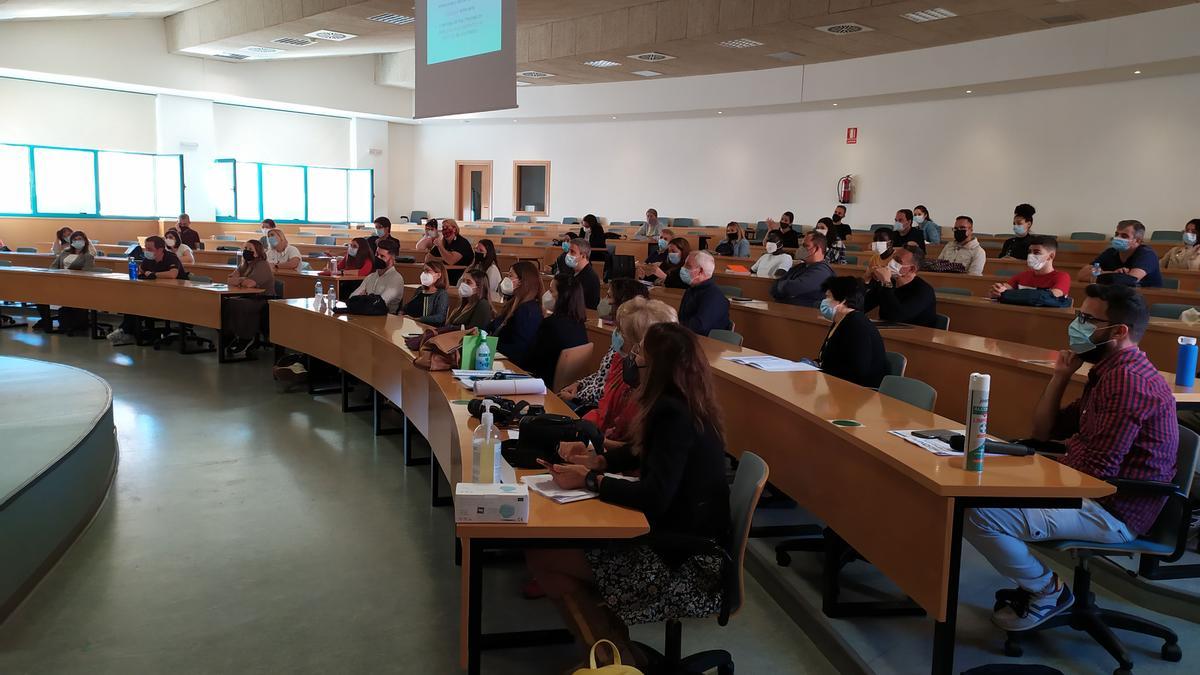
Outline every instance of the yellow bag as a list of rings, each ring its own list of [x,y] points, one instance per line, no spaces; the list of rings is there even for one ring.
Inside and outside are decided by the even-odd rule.
[[[594,644],[590,652],[590,667],[576,670],[574,675],[644,675],[641,671],[632,666],[622,665],[619,650],[610,640],[602,639]],[[598,667],[596,659],[596,648],[602,644],[608,645],[614,655],[614,664]]]

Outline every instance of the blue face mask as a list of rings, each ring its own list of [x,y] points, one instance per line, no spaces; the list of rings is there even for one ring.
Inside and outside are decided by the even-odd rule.
[[[661,251],[666,249],[668,245],[667,240],[663,238],[659,238],[657,242],[658,249]]]
[[[833,321],[838,303],[834,303],[830,298],[826,297],[820,302],[819,311],[822,317],[829,321]]]
[[[1111,247],[1119,252],[1124,252],[1130,250],[1130,240],[1117,237],[1113,237],[1111,240]]]
[[[275,247],[278,243],[278,239],[275,237],[268,237],[267,241],[269,246],[271,247]]]
[[[689,269],[683,266],[679,271],[680,280],[686,285],[690,286],[693,280]]]
[[[1013,231],[1016,236],[1021,237],[1025,236],[1027,231],[1027,227],[1023,225],[1013,225]]]
[[[673,252],[668,254],[668,260],[672,265],[676,265],[680,263],[681,259],[681,254]]]
[[[564,253],[568,252],[570,247],[570,243],[567,241],[565,241],[561,243],[561,247]]]
[[[84,242],[81,240],[75,240],[71,242],[71,247],[75,250],[82,250],[84,246]]]
[[[145,261],[151,262],[155,261],[155,254],[148,250],[143,249],[143,257]]]
[[[567,267],[574,269],[577,267],[577,260],[575,256],[569,254],[565,256],[564,261]]]
[[[348,256],[353,257],[357,256],[358,250],[357,246],[352,246],[347,248]]]
[[[1083,354],[1091,351],[1098,346],[1090,340],[1097,328],[1090,323],[1076,319],[1070,323],[1068,329],[1069,349],[1076,354]]]
[[[375,233],[377,237],[381,238],[385,236],[386,234],[386,230],[382,228],[375,228]]]
[[[618,330],[614,330],[612,334],[612,338],[611,345],[613,351],[619,353],[623,346],[623,338]]]

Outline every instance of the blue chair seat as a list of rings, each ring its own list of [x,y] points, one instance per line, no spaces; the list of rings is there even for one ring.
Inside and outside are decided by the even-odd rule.
[[[1121,554],[1146,554],[1160,556],[1169,556],[1174,550],[1174,545],[1163,544],[1139,538],[1129,542],[1109,544],[1090,541],[1074,540],[1056,540],[1033,543],[1037,547],[1055,551],[1068,551],[1082,549]]]

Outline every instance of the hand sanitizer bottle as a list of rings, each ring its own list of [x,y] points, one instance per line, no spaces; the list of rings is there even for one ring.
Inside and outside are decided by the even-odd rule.
[[[476,353],[474,367],[475,370],[491,370],[492,366],[492,355],[487,340],[487,335],[486,331],[480,331],[480,343]]]
[[[493,423],[493,415],[490,409],[496,404],[489,400],[484,400],[480,423],[473,431],[472,483],[495,483],[495,455],[501,444],[499,432]]]

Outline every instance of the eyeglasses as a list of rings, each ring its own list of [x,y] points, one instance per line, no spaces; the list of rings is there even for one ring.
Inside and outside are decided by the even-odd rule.
[[[1083,323],[1088,323],[1094,325],[1098,323],[1112,324],[1115,322],[1093,316],[1076,309],[1075,316],[1076,321]]]

